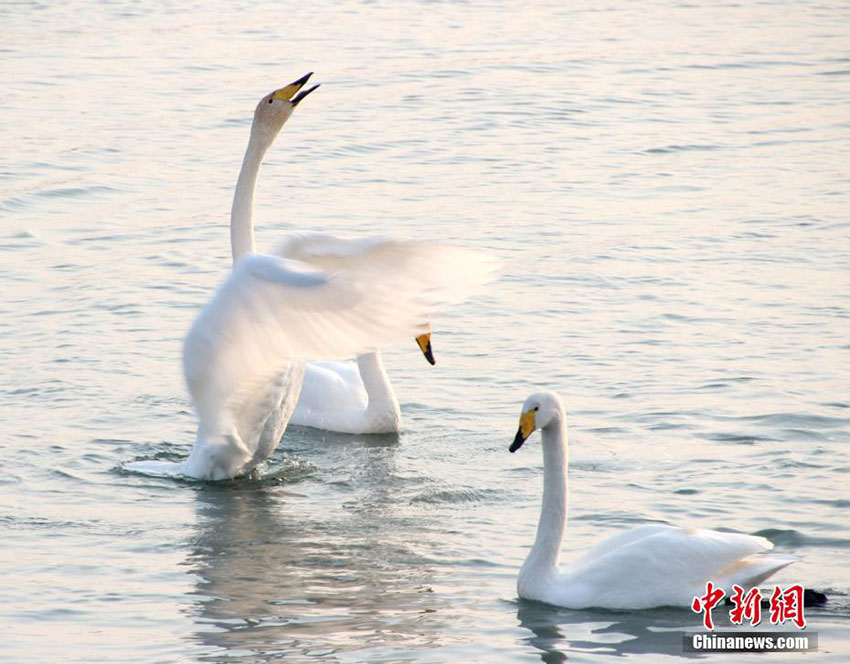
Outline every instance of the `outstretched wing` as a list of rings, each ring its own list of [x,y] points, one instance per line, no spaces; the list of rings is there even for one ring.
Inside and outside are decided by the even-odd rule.
[[[444,304],[463,300],[491,278],[497,265],[493,257],[481,252],[458,246],[430,242],[396,239],[380,236],[350,238],[322,232],[301,232],[287,235],[274,252],[277,256],[301,262],[315,269],[327,272],[344,271],[350,278],[383,280],[392,272],[399,278],[411,277],[410,289],[427,288],[433,301]]]
[[[290,360],[348,357],[417,334],[435,306],[452,299],[451,281],[462,279],[475,252],[464,250],[450,251],[417,242],[384,241],[383,249],[368,250],[368,262],[340,262],[325,271],[300,262],[269,255],[249,255],[241,258],[216,294],[202,309],[184,342],[184,370],[188,386],[203,422],[213,422],[224,405],[234,408],[234,400],[254,392]]]

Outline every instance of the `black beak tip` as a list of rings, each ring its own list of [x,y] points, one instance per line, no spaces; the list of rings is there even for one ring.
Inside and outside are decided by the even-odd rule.
[[[436,363],[435,359],[433,355],[432,350],[430,343],[429,344],[424,352],[424,356],[430,365],[434,366]]]
[[[320,87],[320,84],[317,84],[307,89],[301,91],[289,102],[294,106],[298,104],[301,101],[308,95],[319,87]]]
[[[525,442],[525,438],[523,437],[521,427],[517,432],[517,433],[512,443],[509,448],[509,451],[512,453],[516,452],[523,444]]]
[[[303,86],[310,78],[313,74],[314,72],[311,71],[305,75],[293,82],[291,85],[301,85]]]

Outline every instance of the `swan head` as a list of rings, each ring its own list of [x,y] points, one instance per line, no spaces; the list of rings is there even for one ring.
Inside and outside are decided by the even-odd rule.
[[[296,107],[306,96],[320,86],[318,84],[302,91],[303,87],[312,75],[311,72],[292,83],[266,95],[259,102],[255,110],[252,128],[252,134],[267,147],[271,144]]]
[[[509,449],[512,453],[518,450],[529,436],[537,429],[543,429],[554,421],[559,422],[563,420],[564,412],[563,405],[559,396],[555,392],[547,391],[533,394],[527,398],[523,405],[520,418],[519,427],[514,440]]]

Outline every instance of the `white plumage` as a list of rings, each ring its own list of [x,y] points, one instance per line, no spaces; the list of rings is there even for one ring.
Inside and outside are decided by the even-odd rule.
[[[307,365],[300,396],[290,421],[294,424],[349,434],[378,434],[399,432],[401,424],[401,413],[398,401],[383,364],[381,352],[378,348],[358,355],[355,362],[314,362]],[[384,238],[344,238],[326,233],[312,232],[293,234],[287,237],[275,252],[279,256],[300,261],[317,269],[328,270],[341,270],[361,278],[386,278],[376,272],[384,258],[393,251],[392,242]],[[460,300],[483,281],[488,271],[487,262],[480,257],[473,258],[474,264],[461,271],[458,267],[470,254],[464,250],[457,255],[452,247],[442,247],[430,260],[445,264],[450,261],[456,264],[440,272],[456,281],[440,285],[443,301]]]
[[[536,539],[520,571],[517,584],[518,596],[569,608],[639,609],[662,606],[690,606],[694,597],[703,594],[707,580],[731,593],[733,583],[747,588],[757,585],[774,573],[798,559],[793,556],[767,553],[774,545],[762,537],[699,529],[688,529],[660,524],[643,525],[602,541],[568,565],[559,568],[559,555],[566,525],[567,507],[567,447],[564,408],[558,396],[550,391],[531,395],[524,404],[519,429],[510,451],[516,451],[536,428],[541,428],[544,460],[544,495]]]
[[[356,361],[336,361],[312,362],[307,365],[300,396],[290,420],[292,424],[348,434],[380,434],[395,433],[400,430],[402,419],[400,406],[384,366],[380,349],[357,355]]]
[[[298,400],[307,359],[351,357],[418,334],[437,305],[455,299],[465,283],[479,283],[489,268],[489,260],[475,251],[424,242],[379,237],[352,239],[317,233],[296,234],[288,238],[277,255],[254,254],[253,201],[259,168],[264,155],[297,104],[314,88],[298,93],[309,75],[260,99],[235,192],[231,216],[231,241],[235,267],[195,320],[184,342],[183,357],[185,379],[201,420],[191,456],[183,463],[143,462],[128,465],[130,469],[216,480],[238,476],[250,471],[274,451]]]

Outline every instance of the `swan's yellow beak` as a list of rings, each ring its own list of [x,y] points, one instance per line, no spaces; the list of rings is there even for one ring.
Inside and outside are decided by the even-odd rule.
[[[426,359],[431,365],[435,365],[435,361],[432,350],[431,341],[431,333],[430,332],[417,336],[415,340]]]
[[[319,84],[315,85],[308,89],[296,95],[311,77],[314,72],[311,72],[290,84],[282,88],[275,91],[272,95],[272,99],[280,100],[289,102],[294,106],[298,104],[306,96],[319,87]]]
[[[512,453],[519,449],[536,428],[535,419],[535,410],[529,410],[521,415],[520,420],[519,427],[514,440],[509,449]]]

